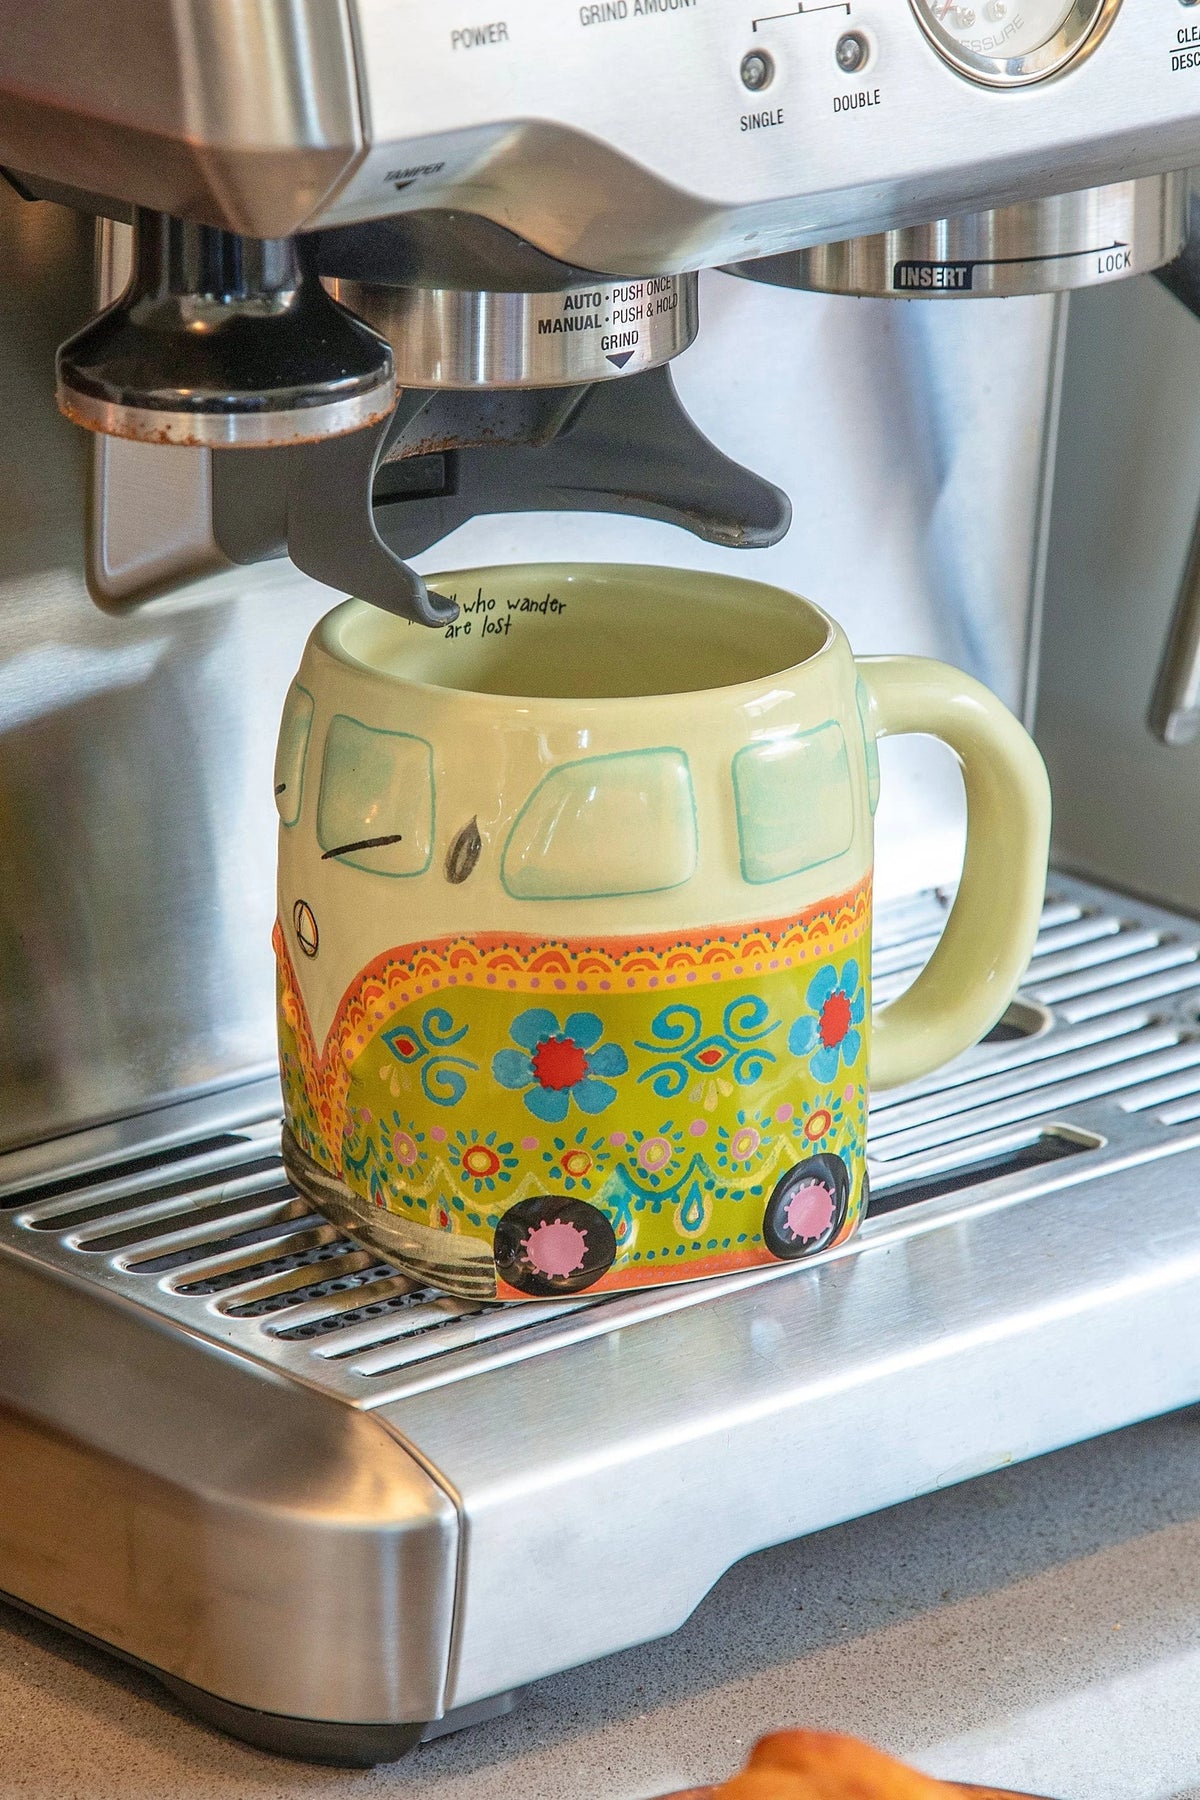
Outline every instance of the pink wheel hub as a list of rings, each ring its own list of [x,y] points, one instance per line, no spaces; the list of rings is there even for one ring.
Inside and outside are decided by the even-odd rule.
[[[795,1240],[803,1242],[813,1241],[830,1229],[834,1220],[835,1203],[833,1194],[822,1183],[811,1181],[797,1188],[789,1197],[784,1214],[787,1231]]]
[[[523,1255],[538,1274],[548,1277],[564,1277],[575,1273],[583,1268],[587,1249],[587,1233],[566,1220],[544,1221],[531,1231],[523,1246]]]

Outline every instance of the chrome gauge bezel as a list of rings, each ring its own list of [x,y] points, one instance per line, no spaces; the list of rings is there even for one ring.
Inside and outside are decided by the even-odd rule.
[[[1022,87],[1054,76],[1093,50],[1110,28],[1122,0],[1074,0],[1071,11],[1056,32],[1042,46],[1020,57],[996,57],[973,51],[956,40],[935,21],[927,9],[927,0],[909,0],[921,28],[939,55],[961,74],[974,81],[992,87]]]

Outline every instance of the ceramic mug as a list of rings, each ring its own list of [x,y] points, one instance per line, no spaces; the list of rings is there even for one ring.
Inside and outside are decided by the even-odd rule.
[[[286,1162],[291,1182],[339,1226],[420,1280],[469,1298],[517,1300],[649,1286],[813,1255],[850,1237],[865,1213],[868,1075],[877,1088],[924,1076],[980,1039],[1004,1013],[1035,943],[1046,872],[1050,798],[1042,759],[1021,726],[985,687],[940,663],[906,657],[855,659],[841,627],[807,601],[755,581],[657,568],[582,565],[484,568],[431,578],[462,607],[457,623],[435,632],[349,600],[316,626],[286,704],[275,776],[280,835],[277,947]],[[931,733],[958,755],[968,802],[965,870],[939,946],[910,990],[871,1017],[871,882],[880,736]]]

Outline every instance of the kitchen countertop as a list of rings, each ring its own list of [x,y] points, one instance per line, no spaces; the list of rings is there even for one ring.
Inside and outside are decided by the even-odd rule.
[[[513,1714],[424,1747],[405,1762],[372,1771],[339,1771],[294,1764],[247,1749],[194,1724],[147,1678],[10,1609],[0,1607],[0,1795],[5,1800],[379,1800],[386,1795],[412,1800],[635,1800],[727,1775],[762,1731],[794,1722],[859,1733],[943,1776],[1033,1789],[1068,1800],[1200,1795],[1200,1409],[1190,1409],[752,1557],[728,1574],[675,1636],[537,1684]]]

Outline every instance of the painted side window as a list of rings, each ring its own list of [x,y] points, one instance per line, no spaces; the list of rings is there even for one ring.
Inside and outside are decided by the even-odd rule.
[[[849,849],[853,836],[854,806],[848,756],[842,727],[830,720],[817,729],[750,745],[734,756],[733,775],[743,877],[750,884],[765,884],[804,872],[837,858]]]
[[[856,686],[856,701],[864,738],[868,779],[869,808],[873,817],[876,811],[880,792],[880,761],[877,741],[871,724],[870,713],[870,697],[865,683],[860,676]]]
[[[314,709],[313,698],[309,692],[297,684],[293,684],[286,698],[277,747],[274,774],[275,807],[284,826],[293,826],[298,818],[302,800],[304,773]]]
[[[672,888],[688,881],[695,871],[698,848],[695,803],[688,757],[680,749],[659,748],[580,759],[553,769],[533,792],[514,824],[503,855],[502,878],[507,892],[516,899],[588,899],[632,895]]]
[[[325,743],[317,820],[317,839],[324,856],[372,873],[393,877],[406,877],[424,873],[430,866],[434,827],[434,790],[432,748],[426,740],[411,735],[374,729],[340,713],[331,720]]]

